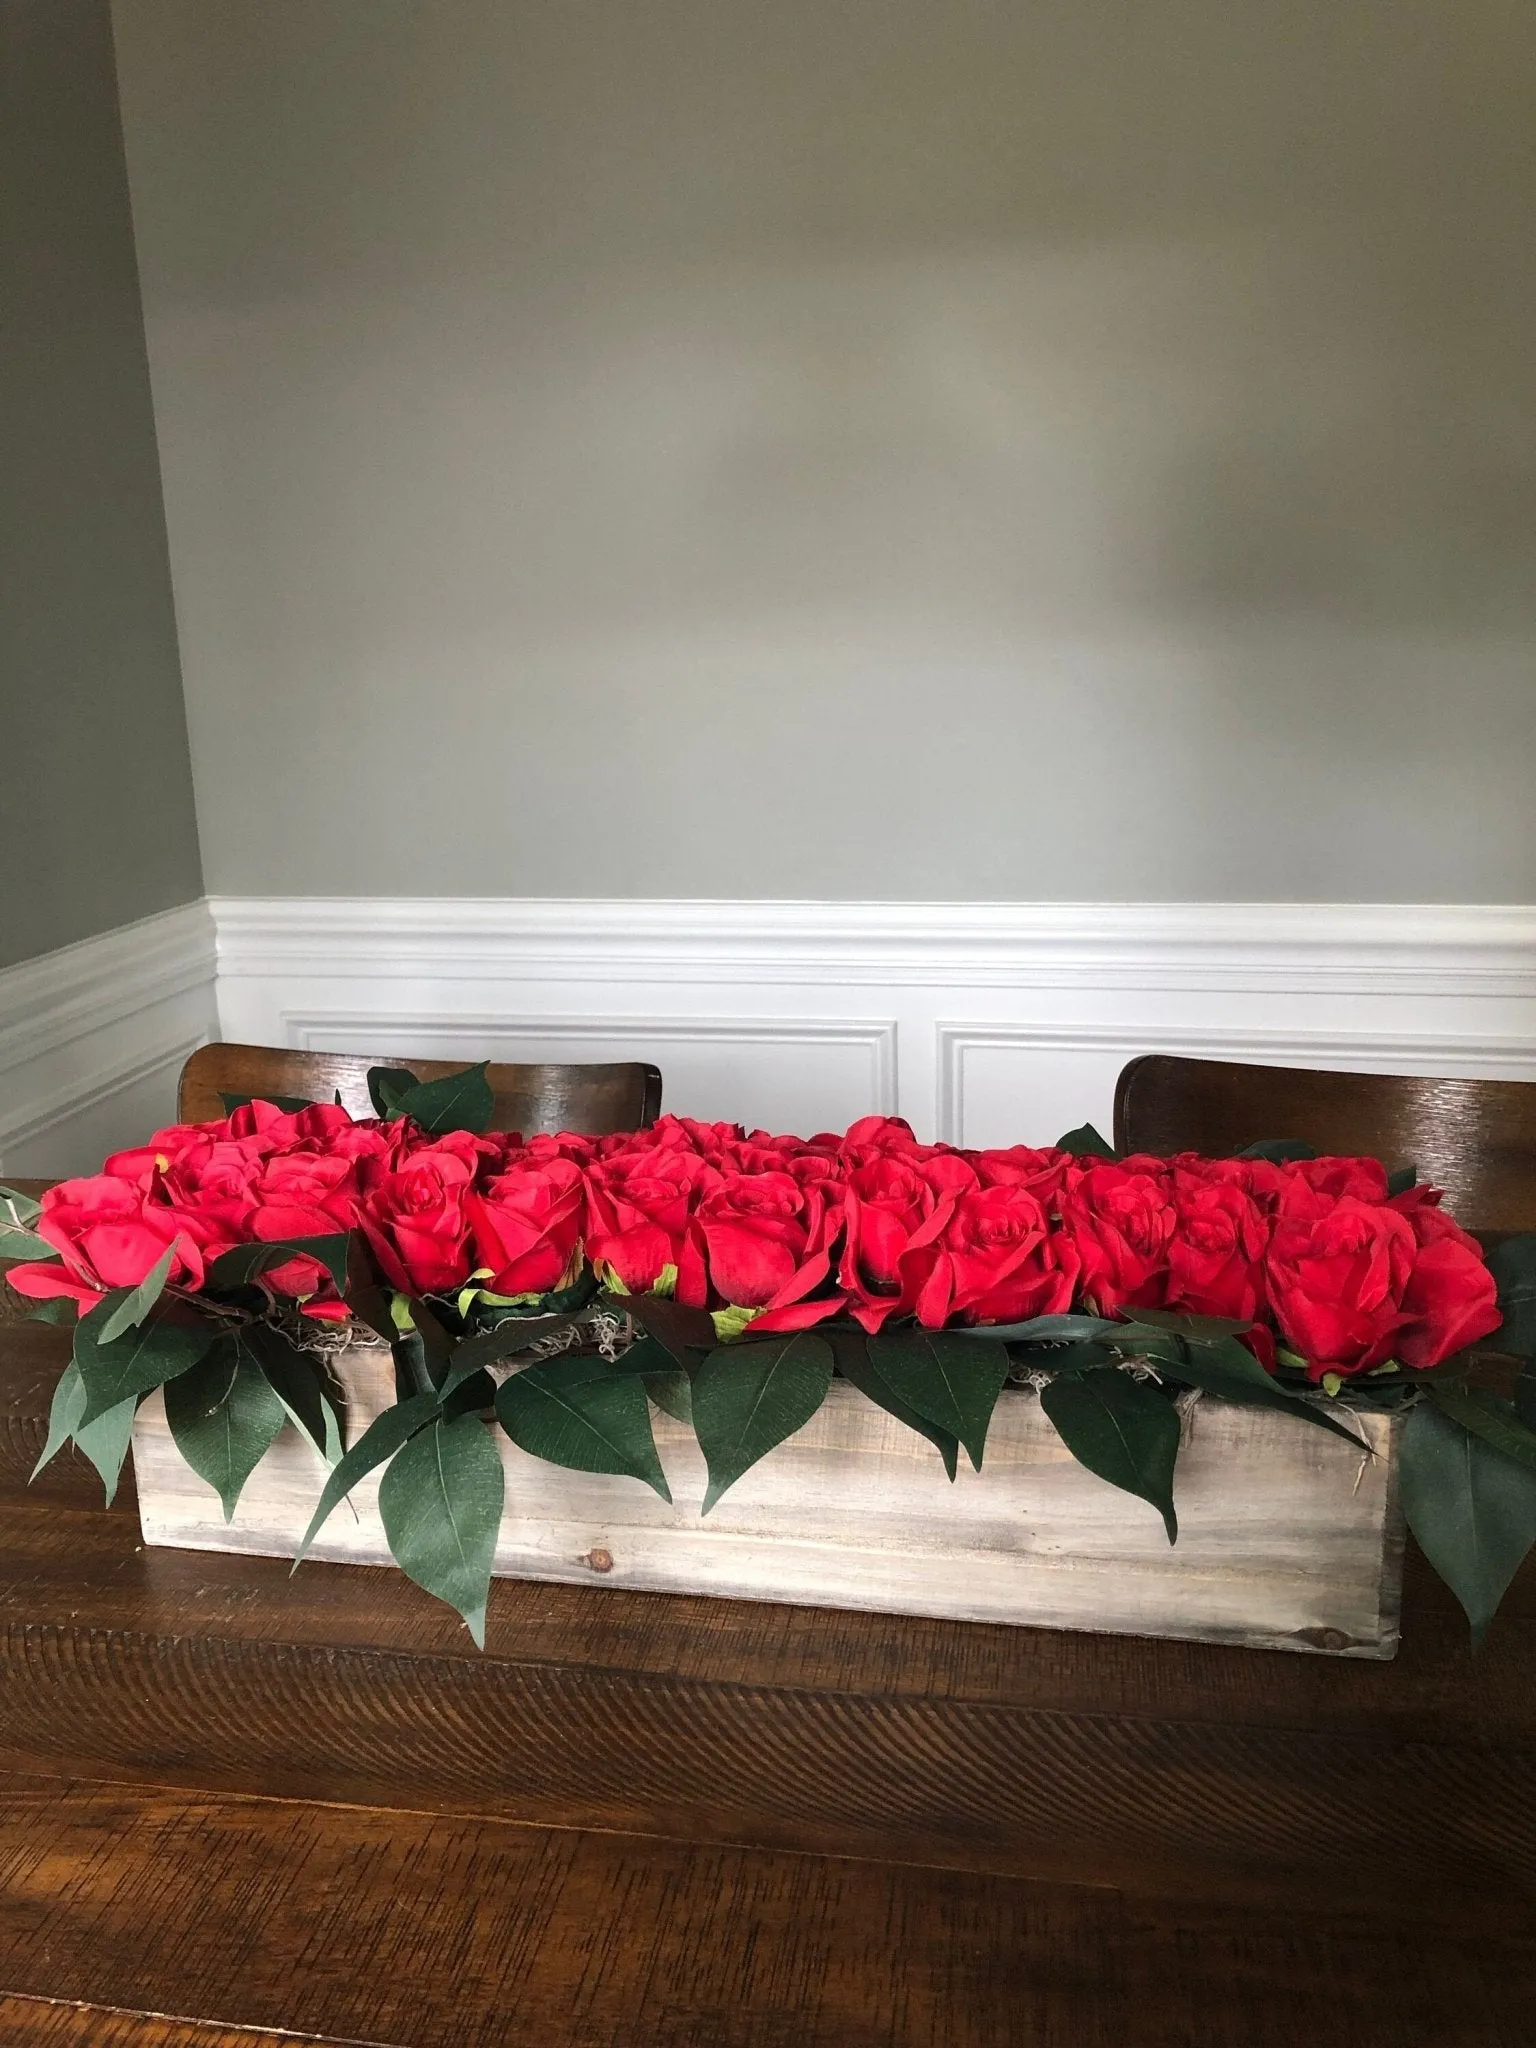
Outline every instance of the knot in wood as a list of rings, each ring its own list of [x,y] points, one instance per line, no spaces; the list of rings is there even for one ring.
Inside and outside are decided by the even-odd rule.
[[[607,1548],[595,1547],[587,1554],[586,1561],[591,1569],[599,1573],[606,1573],[612,1570],[614,1561],[611,1553]]]

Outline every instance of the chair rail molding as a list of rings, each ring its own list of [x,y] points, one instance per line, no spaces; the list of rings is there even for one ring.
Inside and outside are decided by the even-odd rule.
[[[0,972],[0,1170],[17,1175],[88,1172],[107,1152],[166,1121],[173,1112],[176,1076],[184,1059],[217,1031],[215,921],[204,899],[122,926]]]
[[[214,897],[220,1026],[229,1039],[404,1055],[568,1059],[651,1058],[664,1070],[666,1108],[808,1132],[876,1111],[904,1114],[922,1134],[974,1144],[1048,1139],[1087,1116],[1107,1124],[1115,1073],[1137,1051],[1170,1050],[1287,1064],[1536,1079],[1536,907],[1426,905],[898,903]]]

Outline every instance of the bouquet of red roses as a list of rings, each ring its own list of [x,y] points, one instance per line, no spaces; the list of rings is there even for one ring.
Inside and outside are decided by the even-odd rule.
[[[1444,1477],[1464,1439],[1536,1508],[1536,1415],[1441,1370],[1502,1326],[1511,1349],[1525,1346],[1532,1261],[1519,1241],[1491,1263],[1428,1189],[1365,1158],[1326,1158],[1274,1141],[1235,1158],[1117,1156],[1088,1126],[1051,1147],[974,1150],[919,1142],[904,1121],[881,1116],[804,1139],[669,1116],[638,1132],[522,1137],[484,1130],[492,1107],[483,1067],[430,1084],[384,1069],[371,1077],[378,1117],[358,1122],[337,1105],[244,1101],[218,1122],[171,1127],[31,1204],[14,1195],[0,1250],[24,1257],[7,1278],[46,1315],[78,1315],[73,1358],[57,1394],[47,1456],[72,1437],[114,1485],[139,1400],[159,1386],[182,1454],[235,1506],[244,1479],[287,1421],[302,1429],[331,1468],[309,1536],[362,1474],[389,1459],[402,1525],[415,1461],[464,1466],[464,1495],[501,1507],[500,1465],[480,1419],[488,1408],[522,1447],[566,1465],[628,1473],[666,1491],[650,1428],[652,1402],[692,1421],[710,1468],[706,1510],[755,1460],[810,1418],[837,1373],[933,1442],[951,1470],[961,1445],[979,1469],[991,1410],[1010,1382],[1035,1388],[1065,1442],[1086,1465],[1157,1506],[1174,1535],[1175,1397],[1190,1390],[1273,1408],[1347,1435],[1350,1403],[1400,1404],[1423,1416],[1404,1452],[1404,1491],[1415,1528],[1482,1626],[1503,1564],[1466,1567],[1448,1530],[1465,1503]],[[362,1338],[393,1349],[400,1400],[349,1449],[329,1361],[340,1344]],[[405,1568],[472,1614],[484,1605],[419,1553]]]

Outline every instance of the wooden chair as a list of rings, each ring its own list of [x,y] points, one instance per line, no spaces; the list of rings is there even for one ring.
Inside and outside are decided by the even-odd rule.
[[[186,1063],[179,1078],[178,1115],[185,1122],[214,1120],[226,1113],[222,1094],[297,1096],[330,1103],[336,1096],[355,1117],[373,1117],[366,1076],[372,1066],[405,1068],[424,1081],[457,1071],[469,1062],[355,1055],[215,1042],[200,1048]],[[662,1077],[657,1067],[640,1063],[615,1064],[492,1064],[487,1073],[496,1099],[491,1128],[531,1133],[567,1130],[597,1135],[645,1127],[654,1121],[661,1107]]]
[[[1295,1138],[1331,1154],[1377,1156],[1390,1170],[1414,1163],[1421,1178],[1445,1189],[1447,1209],[1467,1228],[1486,1234],[1536,1229],[1536,1083],[1315,1071],[1152,1055],[1129,1062],[1117,1080],[1114,1116],[1115,1145],[1124,1150],[1168,1153],[1188,1149],[1211,1155],[1230,1154],[1264,1138]]]

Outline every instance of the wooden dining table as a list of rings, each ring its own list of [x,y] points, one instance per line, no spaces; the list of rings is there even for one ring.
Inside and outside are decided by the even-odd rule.
[[[0,1348],[0,2043],[98,2048],[255,2048],[321,2042],[420,2048],[1252,2048],[1516,2048],[1536,2037],[1536,1572],[1525,1570],[1477,1656],[1450,1594],[1410,1555],[1401,1654],[1391,1663],[625,1592],[615,1587],[496,1582],[483,1655],[453,1615],[394,1571],[145,1548],[130,1473],[109,1509],[94,1473],[70,1450],[28,1485],[69,1333],[6,1319]]]

